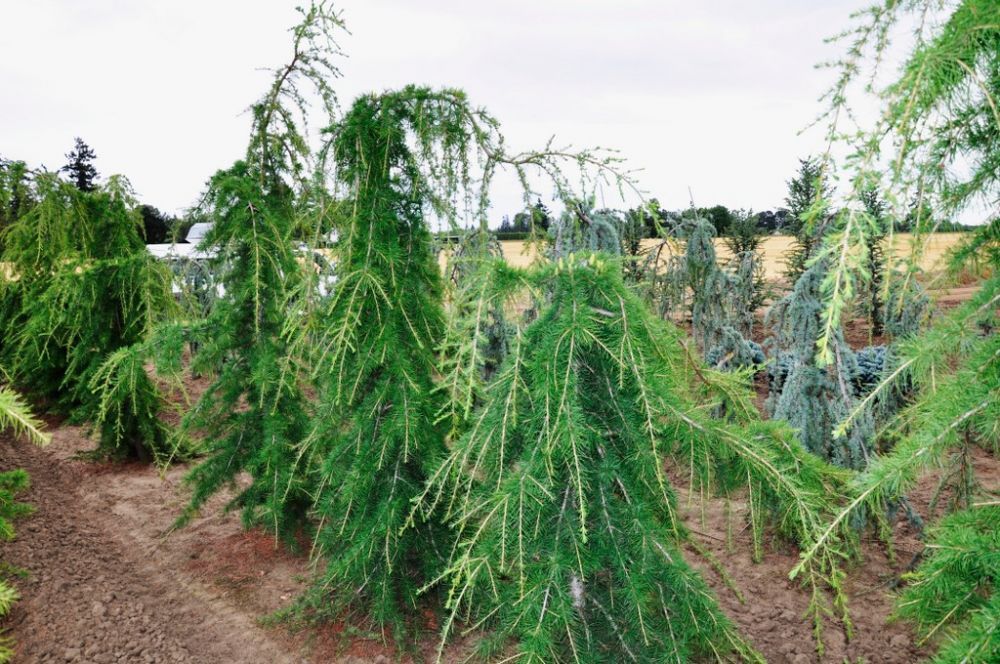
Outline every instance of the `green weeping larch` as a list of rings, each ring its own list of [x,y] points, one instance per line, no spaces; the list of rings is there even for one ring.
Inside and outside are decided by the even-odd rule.
[[[417,505],[414,517],[441,517],[454,527],[458,540],[440,580],[449,591],[445,639],[462,621],[487,631],[479,646],[486,657],[514,656],[533,662],[579,662],[722,659],[733,653],[750,660],[757,658],[719,610],[714,597],[680,553],[691,540],[676,510],[676,495],[662,463],[671,458],[694,473],[693,484],[724,492],[750,486],[752,531],[758,534],[770,516],[783,531],[807,545],[813,538],[838,477],[790,438],[785,428],[755,421],[742,430],[715,419],[693,404],[686,357],[677,329],[653,316],[623,281],[620,260],[583,252],[525,273],[502,264],[493,265],[496,301],[513,302],[526,287],[550,293],[537,318],[517,331],[508,356],[484,391],[485,405],[471,416],[466,433],[445,451]]]
[[[101,364],[113,354],[146,338],[152,328],[174,310],[169,273],[149,255],[141,238],[137,205],[127,181],[116,176],[92,192],[82,192],[52,174],[38,174],[34,179],[35,205],[5,230],[2,260],[17,278],[0,281],[0,366],[5,366],[13,382],[30,396],[45,399],[56,408],[93,423],[99,434],[98,455],[115,457],[164,458],[170,453],[165,427],[159,421],[159,402],[151,379],[142,371],[134,373],[130,398],[120,401],[112,414],[105,410],[94,384],[101,379]]]
[[[462,129],[468,109],[459,93],[407,88],[400,92],[361,97],[330,131],[337,176],[348,187],[347,202],[350,212],[339,228],[337,283],[324,308],[318,312],[317,365],[320,400],[307,443],[308,453],[318,467],[315,481],[316,553],[324,558],[320,600],[324,607],[363,606],[377,623],[400,626],[407,607],[414,608],[416,590],[447,549],[447,531],[429,522],[403,532],[411,501],[421,490],[430,462],[442,452],[445,432],[437,417],[444,404],[435,384],[438,348],[444,333],[443,284],[425,215],[433,199],[407,140],[416,135],[420,150],[463,149],[448,144]]]

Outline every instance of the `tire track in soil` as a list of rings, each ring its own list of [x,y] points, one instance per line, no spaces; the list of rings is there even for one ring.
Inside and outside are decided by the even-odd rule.
[[[0,469],[23,468],[30,474],[32,485],[19,499],[34,506],[36,513],[16,523],[17,539],[0,547],[0,560],[28,571],[28,578],[13,580],[22,597],[2,625],[17,642],[15,662],[145,663],[296,662],[247,615],[237,610],[196,581],[187,579],[177,570],[158,566],[156,558],[114,528],[115,514],[103,512],[81,492],[85,482],[82,462],[66,461],[27,442],[0,435]]]

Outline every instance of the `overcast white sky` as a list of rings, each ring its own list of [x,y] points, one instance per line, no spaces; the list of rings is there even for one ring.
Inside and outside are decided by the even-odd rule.
[[[340,40],[349,57],[341,63],[344,76],[335,86],[345,104],[358,93],[415,83],[461,87],[502,121],[511,148],[530,148],[555,135],[559,144],[615,147],[638,169],[642,187],[669,209],[687,206],[689,186],[697,204],[772,209],[781,205],[798,157],[823,150],[821,131],[796,135],[819,111],[818,96],[829,82],[829,73],[815,71],[814,64],[837,53],[822,40],[847,26],[848,15],[865,0],[601,0],[510,0],[502,3],[449,0],[342,0],[339,4],[351,33]],[[286,62],[296,1],[198,0],[0,0],[0,155],[57,168],[77,135],[96,149],[101,174],[126,173],[143,201],[177,214],[193,202],[211,173],[243,155],[249,119],[243,110],[264,91],[270,76],[258,70]],[[511,187],[499,186],[496,216],[515,212],[518,200]]]

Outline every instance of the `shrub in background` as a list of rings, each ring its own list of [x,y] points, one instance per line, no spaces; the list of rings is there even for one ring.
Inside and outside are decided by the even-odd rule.
[[[115,418],[103,420],[100,399],[91,385],[104,361],[115,352],[143,340],[155,324],[174,310],[169,272],[148,254],[140,236],[137,204],[126,180],[112,176],[107,184],[86,193],[48,173],[34,178],[37,203],[5,232],[5,248],[2,259],[18,277],[0,284],[0,329],[4,338],[0,358],[18,387],[77,419],[96,422],[99,435],[98,456],[148,458],[162,457],[169,452],[164,429],[158,419],[158,401],[150,396],[156,391],[143,371],[132,374],[138,398],[121,400]]]

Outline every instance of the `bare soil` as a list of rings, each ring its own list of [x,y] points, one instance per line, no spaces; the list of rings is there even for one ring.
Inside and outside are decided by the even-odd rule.
[[[18,539],[2,547],[2,560],[27,572],[26,578],[14,581],[22,596],[5,623],[17,644],[16,662],[297,662],[254,621],[256,617],[183,570],[183,558],[195,553],[189,544],[221,519],[210,516],[179,537],[162,540],[159,536],[179,511],[175,477],[160,478],[153,469],[137,465],[105,466],[70,459],[73,454],[93,447],[76,426],[53,427],[53,443],[45,450],[5,437],[0,442],[2,468],[23,467],[31,474],[32,488],[21,498],[35,507],[35,514],[16,524]]]
[[[872,540],[862,542],[862,558],[849,567],[845,587],[849,596],[849,617],[853,624],[853,634],[849,640],[844,624],[833,618],[824,621],[822,657],[817,652],[810,619],[806,615],[809,593],[799,582],[790,580],[787,575],[799,560],[799,551],[778,539],[765,543],[765,556],[761,563],[753,563],[749,533],[744,529],[746,505],[743,501],[732,501],[729,516],[723,501],[710,500],[704,506],[698,501],[686,507],[685,514],[696,539],[719,561],[739,592],[739,597],[705,561],[692,557],[692,561],[715,591],[724,610],[770,663],[810,664],[816,662],[835,664],[875,663],[902,664],[921,661],[933,654],[934,644],[918,645],[911,625],[891,619],[897,592],[903,584],[901,575],[914,567],[923,548],[919,533],[901,516],[895,526],[893,542],[894,561],[890,561],[885,546]],[[972,456],[977,478],[987,490],[1000,490],[1000,461],[976,448]],[[912,506],[926,521],[930,521],[928,507],[937,488],[937,477],[925,477],[909,498]],[[946,490],[937,510],[937,517],[949,494]]]

